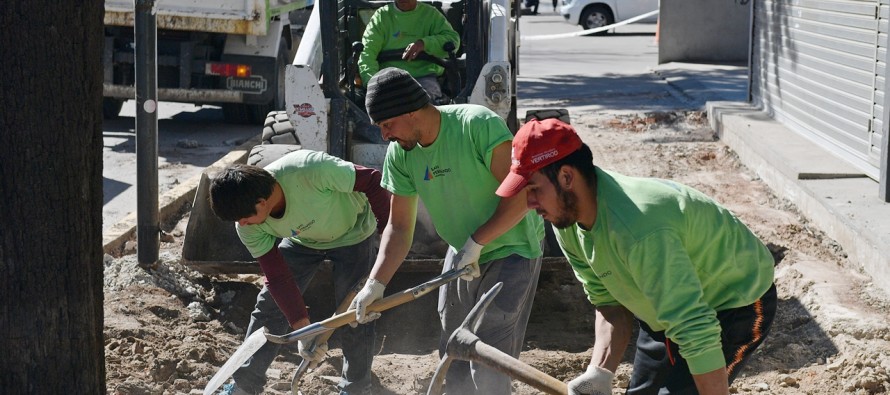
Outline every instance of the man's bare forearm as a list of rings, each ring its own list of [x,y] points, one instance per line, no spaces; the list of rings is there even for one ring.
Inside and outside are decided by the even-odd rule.
[[[471,235],[478,244],[485,245],[499,237],[517,225],[524,217],[528,211],[526,203],[526,197],[524,193],[508,198],[502,198],[492,216]]]
[[[405,230],[398,230],[393,228],[390,224],[384,229],[380,246],[381,250],[370,273],[370,277],[385,285],[388,284],[408,254],[413,238],[413,229],[409,232]]]
[[[595,333],[596,337],[592,354],[591,364],[610,370],[614,373],[620,363],[632,335],[634,319],[632,314],[622,306],[604,306],[596,308],[596,328]]]
[[[728,378],[725,368],[720,368],[704,374],[693,375],[694,380],[699,394],[706,395],[729,395]]]

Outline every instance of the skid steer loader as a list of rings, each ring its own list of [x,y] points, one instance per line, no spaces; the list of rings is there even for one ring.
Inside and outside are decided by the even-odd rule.
[[[357,57],[364,28],[375,10],[390,2],[358,0],[317,1],[303,35],[293,64],[286,67],[286,109],[270,112],[263,127],[262,144],[252,149],[246,163],[264,166],[290,151],[304,149],[323,151],[361,165],[379,168],[382,164],[388,143],[382,140],[378,128],[370,123],[364,108],[363,87],[355,83]],[[442,86],[451,103],[472,103],[486,106],[501,116],[514,133],[519,127],[516,112],[516,78],[518,69],[519,3],[509,0],[463,0],[430,3],[440,9],[461,37],[461,46],[452,50],[453,56],[441,60],[446,69]],[[199,184],[187,227],[182,254],[183,263],[198,271],[210,274],[234,274],[259,273],[260,269],[236,235],[233,223],[220,221],[213,213],[208,202],[208,176],[204,174]],[[420,205],[412,249],[388,288],[396,291],[422,282],[441,270],[447,246],[436,233],[426,210]],[[378,327],[381,332],[407,335],[396,338],[437,340],[437,335],[428,329],[428,322],[437,322],[435,298],[427,298],[406,308],[396,309],[381,320]],[[327,317],[336,307],[328,300],[315,297],[330,292],[330,266],[323,265],[305,294],[313,320]],[[568,266],[563,259],[545,252],[543,270],[562,270]],[[568,122],[566,110],[542,110],[536,115],[540,118],[556,116]],[[556,245],[548,231],[549,245]],[[559,251],[552,247],[544,251]]]
[[[364,108],[363,87],[355,84],[356,62],[364,27],[376,9],[388,3],[362,0],[316,1],[293,63],[286,67],[285,110],[270,112],[262,132],[263,143],[252,150],[247,162],[262,166],[291,151],[301,148],[322,151],[365,166],[381,167],[388,143],[382,140],[378,128],[370,123]],[[447,71],[442,85],[451,103],[473,103],[486,106],[502,116],[514,133],[518,126],[516,111],[516,83],[518,52],[518,28],[519,4],[508,0],[462,0],[430,3],[440,9],[462,38],[461,46],[452,50],[453,56],[441,60]],[[209,273],[256,273],[260,270],[238,239],[232,223],[218,221],[207,204],[207,180],[201,180],[192,209],[183,246],[183,261],[196,270]],[[412,258],[420,258],[407,263],[409,267],[435,266],[444,255],[446,246],[435,233],[425,210],[420,209]]]

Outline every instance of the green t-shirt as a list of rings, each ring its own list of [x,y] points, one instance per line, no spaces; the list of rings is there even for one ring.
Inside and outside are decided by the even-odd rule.
[[[757,237],[728,210],[693,188],[667,180],[631,177],[597,169],[597,216],[592,230],[586,231],[577,225],[555,231],[557,239],[592,305],[622,305],[655,330],[664,332],[678,347],[693,374],[705,373],[726,366],[721,348],[720,327],[715,312],[751,305],[768,290],[774,280],[774,261],[769,251]]]
[[[419,195],[428,211],[437,232],[443,240],[455,249],[461,248],[471,234],[492,216],[501,199],[494,193],[500,184],[490,170],[493,149],[502,143],[512,140],[512,135],[503,120],[496,114],[483,106],[464,104],[458,105],[438,106],[441,116],[439,135],[434,143],[427,147],[416,146],[412,151],[405,151],[396,143],[390,143],[384,162],[382,186],[397,195],[406,196]],[[480,257],[480,264],[515,254],[528,258],[534,258],[542,255],[540,243],[544,236],[543,220],[530,210],[519,224],[485,246]]]
[[[308,150],[300,150],[288,154],[265,167],[277,180],[283,191],[286,202],[285,212],[281,219],[269,217],[261,224],[242,226],[236,225],[236,230],[241,240],[253,257],[257,258],[269,252],[274,246],[277,238],[288,237],[297,244],[316,249],[329,249],[356,244],[370,236],[376,229],[376,221],[365,194],[354,191],[355,171],[354,164],[324,153]]]
[[[387,67],[396,67],[406,71],[415,78],[433,75],[440,76],[445,69],[431,62],[419,60],[408,61],[400,60],[378,64],[377,57],[381,51],[397,49],[403,50],[410,44],[422,38],[425,52],[437,58],[445,58],[448,54],[443,50],[443,45],[450,40],[458,49],[460,42],[460,38],[443,15],[434,7],[424,3],[417,3],[416,9],[407,12],[399,10],[394,4],[389,4],[378,9],[373,15],[364,32],[362,40],[364,47],[357,63],[361,78],[366,85],[372,76],[381,69]]]

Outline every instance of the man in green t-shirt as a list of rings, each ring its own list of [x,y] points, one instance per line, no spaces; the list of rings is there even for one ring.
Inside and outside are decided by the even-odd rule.
[[[300,289],[305,290],[321,263],[327,259],[333,263],[333,291],[337,306],[369,272],[374,258],[374,233],[381,231],[389,215],[389,193],[380,186],[381,172],[344,161],[324,153],[307,150],[300,150],[285,155],[264,168],[238,164],[228,167],[212,178],[210,188],[211,208],[220,219],[234,222],[238,236],[251,255],[257,259],[265,277],[265,284],[258,296],[246,336],[264,326],[274,333],[282,333],[309,325],[309,316]],[[336,331],[341,341],[344,359],[339,394],[369,394],[371,385],[371,370],[374,328],[368,327],[346,328]],[[266,381],[266,371],[279,351],[280,345],[268,343],[233,375],[234,382],[223,387],[223,394],[261,394]],[[316,345],[314,350],[300,342],[299,351],[305,359],[317,361],[324,357],[327,344]]]
[[[592,153],[571,126],[555,119],[528,121],[514,137],[511,172],[496,192],[502,198],[526,193],[528,206],[552,224],[559,244],[596,311],[595,341],[591,361],[585,373],[569,383],[570,394],[612,394],[611,381],[631,337],[635,319],[640,325],[633,373],[626,394],[683,393],[728,394],[728,386],[768,332],[777,308],[773,257],[760,240],[732,213],[697,190],[669,180],[625,176],[593,166]]]
[[[382,137],[390,142],[384,162],[382,185],[392,193],[390,220],[384,231],[379,252],[369,280],[353,302],[358,322],[364,323],[378,317],[380,313],[366,313],[367,305],[382,297],[385,286],[405,259],[412,244],[418,201],[422,200],[440,237],[450,246],[443,271],[470,266],[474,272],[439,289],[439,312],[443,331],[440,346],[441,353],[449,335],[458,327],[483,293],[500,281],[504,286],[491,304],[477,333],[482,341],[514,357],[519,356],[540,270],[544,232],[542,220],[526,208],[524,194],[503,200],[493,193],[509,171],[510,140],[512,136],[503,119],[485,107],[474,105],[433,106],[419,84],[404,69],[386,68],[370,79],[366,103],[370,119],[381,128]],[[446,392],[450,394],[510,394],[510,378],[481,364],[454,362],[446,375]]]
[[[412,0],[398,0],[379,8],[372,16],[363,34],[362,41],[364,48],[358,59],[358,68],[362,81],[366,83],[383,67],[397,67],[405,70],[419,82],[436,104],[444,97],[437,79],[444,71],[443,67],[425,60],[416,59],[419,54],[425,52],[437,58],[445,58],[449,54],[442,48],[446,42],[452,42],[457,49],[460,44],[460,37],[441,12],[431,5]],[[388,50],[403,50],[402,60],[388,61],[381,64],[377,60],[379,53]]]

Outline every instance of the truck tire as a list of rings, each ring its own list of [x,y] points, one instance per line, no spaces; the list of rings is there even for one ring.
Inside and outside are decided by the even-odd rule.
[[[102,105],[103,115],[104,119],[114,119],[118,118],[121,108],[125,100],[121,99],[104,97]]]
[[[293,126],[290,122],[286,111],[273,111],[268,113],[265,119],[262,135],[262,144],[276,144],[299,145],[300,143]]]
[[[238,103],[226,103],[222,105],[223,114],[225,122],[235,124],[244,124],[257,123],[250,116],[248,109],[249,105]]]

